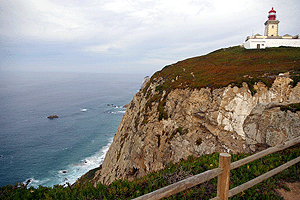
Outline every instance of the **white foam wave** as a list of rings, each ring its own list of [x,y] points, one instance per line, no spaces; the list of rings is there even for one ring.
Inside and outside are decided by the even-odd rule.
[[[88,111],[88,109],[84,108],[79,111],[84,112]]]
[[[125,114],[126,111],[124,110],[125,111],[122,110],[120,111],[110,111],[107,113],[112,114]]]
[[[32,186],[37,188],[40,184],[41,185],[42,182],[46,183],[47,182],[51,179],[46,179],[42,181],[34,179],[35,178],[30,178],[26,180],[22,183],[25,185],[27,185],[27,189],[28,188]]]
[[[67,148],[59,149],[55,149],[51,151],[54,152],[55,152],[68,150],[74,148],[72,147],[68,147]]]
[[[67,186],[67,183],[72,184],[80,177],[87,172],[92,169],[96,168],[100,166],[104,160],[106,154],[112,142],[112,138],[110,138],[107,145],[101,148],[101,150],[93,155],[84,159],[77,163],[74,163],[68,166],[67,165],[65,169],[62,169],[56,172],[53,172],[53,174],[51,178],[46,178],[42,180],[36,180],[33,178],[28,179],[24,182],[25,186],[28,180],[30,180],[28,187],[32,186],[36,188],[40,185],[44,186],[48,186],[61,185]]]

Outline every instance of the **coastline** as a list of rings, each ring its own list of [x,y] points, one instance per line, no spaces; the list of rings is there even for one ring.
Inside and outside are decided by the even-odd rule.
[[[113,138],[111,138],[106,146],[102,147],[100,151],[91,156],[86,158],[87,159],[81,160],[79,163],[75,163],[68,166],[65,169],[57,171],[54,175],[53,180],[50,179],[36,180],[33,178],[26,179],[23,183],[29,187],[34,186],[32,187],[37,188],[41,185],[47,185],[54,180],[58,180],[58,185],[61,185],[66,186],[69,184],[71,185],[75,183],[78,178],[79,178],[90,170],[96,168],[97,168],[102,164]],[[49,186],[53,186],[51,183]]]

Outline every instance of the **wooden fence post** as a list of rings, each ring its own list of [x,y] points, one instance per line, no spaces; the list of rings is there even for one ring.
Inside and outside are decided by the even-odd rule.
[[[227,153],[220,153],[219,162],[219,168],[223,169],[223,173],[222,174],[218,176],[217,197],[221,200],[228,200],[229,190],[230,173],[230,169],[231,155]]]

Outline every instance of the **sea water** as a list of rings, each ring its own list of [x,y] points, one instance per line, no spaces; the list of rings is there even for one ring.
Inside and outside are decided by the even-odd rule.
[[[142,74],[103,74],[48,72],[6,72],[0,71],[0,78],[0,186],[30,181],[30,186],[51,186],[59,184],[73,183],[82,175],[91,169],[99,167],[102,162],[125,111],[124,105],[129,103],[136,92],[140,89],[143,78]],[[59,118],[47,119],[49,115],[57,115]]]

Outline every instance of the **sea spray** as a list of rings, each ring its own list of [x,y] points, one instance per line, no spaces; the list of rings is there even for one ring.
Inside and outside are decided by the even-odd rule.
[[[54,172],[52,177],[49,177],[41,180],[37,180],[33,178],[30,178],[23,182],[28,187],[32,186],[36,188],[40,185],[46,186],[61,185],[73,184],[77,179],[88,171],[95,168],[99,167],[102,163],[108,150],[113,138],[110,138],[107,145],[101,148],[101,150],[92,156],[80,161],[79,163],[75,163],[68,166],[64,169]]]

